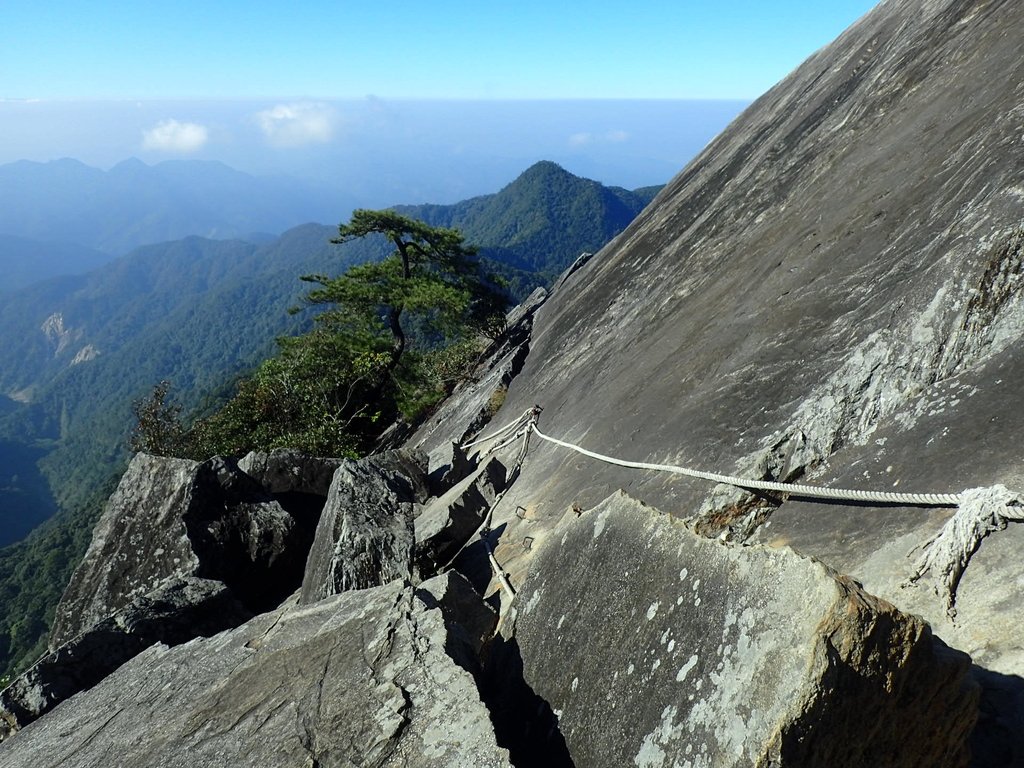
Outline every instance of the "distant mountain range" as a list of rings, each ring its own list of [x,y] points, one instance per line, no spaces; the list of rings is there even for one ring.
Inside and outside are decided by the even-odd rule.
[[[113,255],[123,255],[137,246],[197,235],[215,239],[244,238],[255,232],[277,233],[309,221],[333,221],[345,218],[356,202],[321,187],[289,178],[262,178],[243,173],[217,162],[186,160],[169,161],[150,166],[136,159],[126,160],[105,172],[70,158],[44,163],[24,161],[0,165],[0,233],[43,243],[71,243]],[[5,258],[4,244],[0,243],[0,260]]]

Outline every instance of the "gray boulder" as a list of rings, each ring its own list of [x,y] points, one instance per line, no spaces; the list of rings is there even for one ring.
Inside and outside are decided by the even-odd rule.
[[[335,470],[343,463],[344,459],[313,457],[292,449],[278,449],[267,452],[251,452],[238,462],[239,468],[259,482],[266,490],[275,495],[290,493],[308,494],[326,498]]]
[[[89,768],[116,763],[120,768],[201,768],[226,765],[271,768],[363,766],[419,768],[480,766],[484,768],[509,766],[507,753],[497,746],[487,709],[481,702],[473,677],[445,652],[461,643],[440,605],[427,606],[407,585],[396,582],[385,586],[333,596],[309,606],[288,605],[210,639],[198,639],[171,649],[157,645],[130,661],[97,686],[69,700],[0,745],[0,765],[40,768]],[[448,593],[448,585],[423,584],[424,594]],[[475,612],[490,621],[490,611],[477,598]]]
[[[0,741],[38,718],[72,695],[92,687],[124,663],[155,643],[176,645],[198,636],[208,636],[243,623],[251,617],[222,582],[186,577],[163,585],[141,597],[136,598],[125,608],[89,627],[82,633],[45,656],[0,693]]]
[[[249,610],[256,612],[275,607],[300,584],[309,538],[291,515],[256,482],[231,461],[218,457],[202,463],[139,454],[133,459],[95,528],[89,550],[73,575],[57,609],[49,647],[54,651],[90,626],[131,605],[133,601],[169,580],[181,580],[192,576],[223,581]]]
[[[966,740],[977,717],[977,689],[964,681],[970,658],[937,644],[925,623],[864,592],[855,582],[785,548],[738,547],[696,536],[678,520],[656,512],[619,492],[581,516],[567,515],[536,555],[531,573],[519,594],[515,638],[522,655],[525,681],[552,707],[575,764],[591,767],[636,765],[645,768],[679,765],[961,766],[967,764]]]
[[[390,451],[383,454],[343,463],[335,474],[306,565],[301,588],[301,603],[310,603],[340,592],[377,586],[399,579],[410,579],[412,574],[413,528],[413,505],[426,486],[425,473],[418,461],[401,451]]]
[[[433,495],[439,496],[448,491],[451,487],[465,478],[476,468],[477,464],[475,458],[470,458],[465,450],[457,443],[453,441],[447,441],[430,452],[428,459],[428,477]]]
[[[423,578],[433,574],[453,559],[484,521],[496,498],[506,486],[506,467],[496,458],[491,458],[472,475],[458,484],[441,497],[434,499],[419,511],[415,518],[416,562],[419,573]]]
[[[373,455],[374,463],[383,470],[393,474],[395,482],[403,486],[402,492],[403,496],[409,496],[417,503],[425,503],[432,495],[429,479],[427,474],[429,461],[427,454],[421,450],[408,448],[387,450]]]

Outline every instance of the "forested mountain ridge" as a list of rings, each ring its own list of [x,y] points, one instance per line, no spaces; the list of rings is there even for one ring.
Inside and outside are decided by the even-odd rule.
[[[575,176],[553,162],[541,161],[532,166],[498,193],[476,197],[453,205],[397,206],[397,211],[435,226],[453,227],[461,230],[468,241],[479,246],[484,257],[518,270],[542,274],[551,280],[583,251],[596,251],[624,229],[653,198],[662,187],[647,187],[631,191]]]
[[[37,282],[61,275],[76,274],[90,271],[110,260],[110,255],[94,249],[71,243],[59,243],[40,241],[14,235],[0,234],[0,268],[3,272],[4,280],[0,287],[0,295],[7,294]]]

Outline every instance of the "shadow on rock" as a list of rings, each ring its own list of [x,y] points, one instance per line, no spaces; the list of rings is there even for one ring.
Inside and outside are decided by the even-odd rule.
[[[1006,675],[972,664],[970,675],[981,685],[981,698],[979,704],[979,718],[970,739],[972,768],[1024,767],[1024,679],[1016,675]]]
[[[482,595],[486,595],[488,586],[493,576],[484,539],[477,537],[462,549],[451,564],[451,568],[466,577],[476,591]],[[486,540],[492,548],[496,547],[507,525],[503,523],[486,533]]]
[[[545,766],[549,768],[575,768],[574,763],[559,727],[558,718],[547,701],[537,694],[524,678],[523,661],[516,638],[506,640],[499,635],[492,643],[480,687],[481,695],[489,710],[498,744],[509,751],[510,760],[516,767]]]

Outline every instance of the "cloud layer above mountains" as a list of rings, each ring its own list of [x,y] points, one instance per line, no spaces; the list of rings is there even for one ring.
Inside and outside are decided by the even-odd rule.
[[[218,161],[249,174],[293,177],[323,185],[325,191],[343,192],[361,207],[380,207],[401,203],[447,203],[494,191],[538,160],[551,160],[577,175],[630,189],[667,182],[747,105],[743,102],[710,101],[566,100],[505,101],[499,100],[388,100],[370,96],[361,100],[333,101],[306,99],[274,101],[110,101],[104,102],[0,101],[0,164],[21,160],[48,161],[68,157],[105,169],[133,156],[149,164],[177,158]]]
[[[208,142],[208,131],[205,126],[191,122],[180,122],[174,119],[164,119],[152,128],[143,131],[143,137],[142,148],[150,150],[183,154],[193,153],[202,148]]]
[[[337,120],[337,113],[330,105],[322,103],[302,102],[301,103],[279,104],[271,108],[256,113],[255,120],[269,143],[276,146],[289,147],[310,144],[321,144],[330,142],[334,136],[334,127]]]

